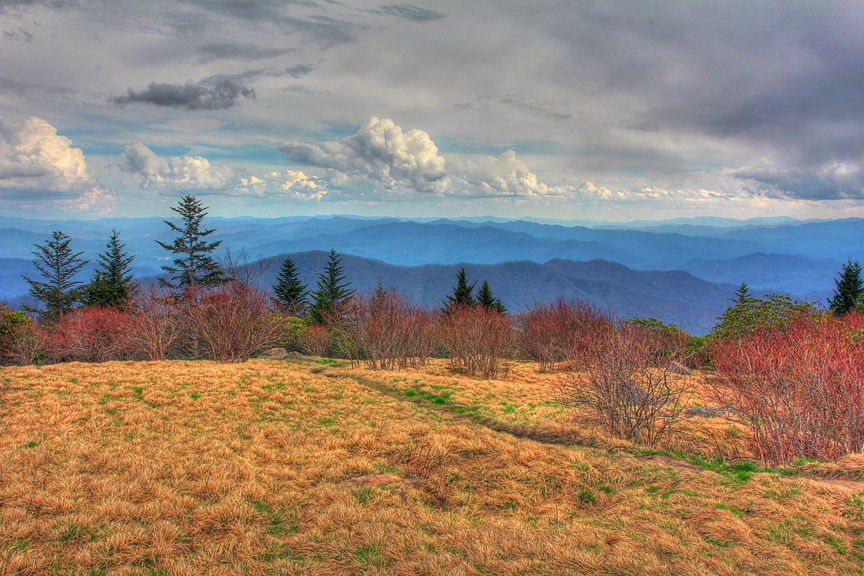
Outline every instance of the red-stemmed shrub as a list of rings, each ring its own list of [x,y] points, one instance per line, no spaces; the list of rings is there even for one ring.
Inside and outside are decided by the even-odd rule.
[[[504,366],[504,360],[514,343],[513,329],[508,316],[497,311],[483,306],[455,305],[450,308],[443,318],[441,330],[442,345],[447,351],[452,363],[465,369],[472,375],[478,374],[487,379],[496,377]]]
[[[269,296],[263,289],[240,282],[234,281],[200,293],[193,299],[187,299],[184,303],[184,310],[187,335],[195,344],[195,348],[206,358],[223,363],[233,363],[244,362],[260,351],[273,346],[279,341],[282,331],[281,327],[272,314]]]
[[[52,362],[76,361],[81,362],[104,362],[114,360],[127,360],[135,357],[135,347],[131,338],[133,327],[132,319],[125,311],[111,307],[86,307],[71,311],[52,327],[46,346],[47,359]]]
[[[742,339],[716,342],[713,347],[715,375],[709,380],[716,402],[735,409],[738,419],[751,430],[752,449],[757,456],[767,462],[787,463],[797,458],[837,459],[847,454],[864,452],[864,349],[859,318],[844,319],[803,317],[783,328],[762,330]]]
[[[166,359],[175,349],[175,343],[180,339],[183,318],[179,304],[173,293],[150,286],[149,290],[138,290],[132,306],[132,324],[130,338],[140,355],[146,359],[156,361]]]
[[[560,397],[565,404],[593,409],[609,434],[635,442],[654,446],[668,434],[679,419],[691,394],[689,378],[676,374],[675,351],[670,354],[668,343],[657,339],[646,328],[615,321],[608,316],[605,322],[595,324],[592,331],[583,331],[579,346],[571,350],[572,362],[581,367],[583,372],[573,373],[560,383]]]
[[[332,337],[330,329],[324,326],[316,324],[310,324],[307,329],[298,336],[298,346],[303,353],[312,356],[322,357],[327,355],[332,343]]]
[[[329,316],[328,324],[336,330],[342,340],[344,350],[353,363],[365,362],[368,368],[375,370],[391,370],[405,367],[410,363],[425,362],[434,347],[432,324],[433,318],[431,313],[423,310],[397,291],[380,287],[373,291],[355,294],[349,302]]]
[[[539,372],[552,371],[557,363],[564,360],[579,348],[588,335],[598,326],[609,321],[603,312],[584,301],[569,301],[560,298],[550,303],[535,303],[534,307],[529,307],[517,316],[516,321],[518,342],[521,350],[527,357],[537,361]]]

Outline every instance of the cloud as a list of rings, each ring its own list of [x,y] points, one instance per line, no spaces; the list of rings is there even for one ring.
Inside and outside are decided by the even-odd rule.
[[[277,148],[292,162],[335,170],[337,178],[352,177],[366,178],[382,189],[397,192],[405,187],[424,194],[444,194],[449,186],[444,159],[438,152],[437,147],[426,132],[415,128],[405,132],[391,120],[372,117],[357,133],[341,140],[317,143],[299,142],[288,142]]]
[[[125,171],[141,176],[141,188],[151,188],[167,192],[179,191],[218,192],[230,190],[240,183],[239,175],[228,166],[211,164],[206,158],[199,156],[190,156],[160,157],[141,142],[126,147],[123,156],[124,164],[120,167]]]
[[[184,85],[151,82],[145,90],[136,92],[130,88],[125,96],[112,97],[110,101],[121,107],[131,103],[140,103],[163,107],[191,110],[221,110],[233,107],[242,99],[255,98],[255,90],[235,83],[227,79],[221,79],[214,82],[203,81],[195,84],[188,83]]]
[[[272,58],[287,53],[291,49],[283,49],[258,46],[254,44],[246,44],[229,41],[211,41],[199,45],[196,49],[199,63],[207,63],[217,60],[234,60],[251,61]]]
[[[433,10],[407,4],[392,4],[379,7],[373,12],[406,19],[418,22],[426,22],[440,19],[446,16]]]
[[[57,134],[56,128],[43,119],[32,117],[21,123],[14,123],[0,118],[0,190],[13,194],[27,192],[27,196],[47,194],[56,197],[56,193],[77,193],[90,183],[90,179],[84,154],[80,148],[74,148],[70,139]]]
[[[790,198],[802,200],[819,200],[864,199],[864,167],[861,163],[852,161],[831,161],[818,166],[780,167],[767,164],[732,171],[733,175],[742,181],[745,188],[753,194],[777,198]]]
[[[113,214],[117,208],[118,202],[117,198],[113,195],[109,189],[99,186],[93,186],[83,192],[79,197],[75,198],[60,200],[56,202],[57,206],[64,210],[99,215],[104,215]]]
[[[477,196],[499,197],[506,196],[522,197],[545,196],[552,194],[559,195],[563,193],[563,189],[550,187],[539,181],[538,177],[518,158],[513,150],[507,150],[497,158],[488,156],[479,158],[468,162],[458,162],[456,167],[467,186],[467,194]]]

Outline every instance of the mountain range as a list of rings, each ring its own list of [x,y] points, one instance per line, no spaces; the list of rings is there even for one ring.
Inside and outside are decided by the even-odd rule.
[[[672,302],[691,277],[705,281],[704,294],[729,294],[729,286],[746,281],[755,292],[784,292],[823,303],[833,290],[833,279],[846,259],[864,260],[864,219],[819,220],[769,219],[739,220],[716,218],[678,219],[660,222],[609,223],[581,221],[577,224],[546,221],[487,219],[430,219],[368,218],[348,216],[320,217],[295,216],[279,218],[206,218],[205,223],[216,230],[209,238],[223,241],[220,249],[245,250],[251,259],[329,250],[397,267],[404,278],[413,278],[428,265],[441,265],[444,285],[453,281],[447,274],[460,264],[495,266],[504,284],[497,290],[509,308],[557,296],[589,295],[597,303],[615,308],[624,316],[654,309],[661,319],[681,318],[674,307],[649,300],[653,297]],[[43,243],[53,230],[61,230],[72,238],[72,247],[91,259],[104,248],[110,231],[116,228],[134,256],[137,276],[155,275],[170,257],[154,240],[170,241],[174,235],[159,218],[112,218],[93,220],[40,220],[0,217],[0,298],[16,298],[28,290],[21,276],[34,274],[31,262],[33,245]],[[595,270],[653,274],[680,270],[678,285],[667,283],[658,295],[610,288],[615,282]],[[712,312],[693,310],[695,327],[714,318],[717,304],[707,295],[701,305],[691,296],[676,298]],[[504,295],[512,287],[520,287],[521,294]],[[614,282],[603,289],[590,282]],[[431,304],[425,297],[417,294],[418,301]],[[442,295],[450,285],[440,287]]]

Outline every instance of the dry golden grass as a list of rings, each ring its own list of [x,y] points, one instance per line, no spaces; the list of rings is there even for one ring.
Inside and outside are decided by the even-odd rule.
[[[430,575],[519,574],[843,574],[864,572],[864,493],[811,479],[787,479],[760,473],[747,480],[664,461],[641,459],[622,442],[602,438],[596,430],[582,430],[550,398],[553,376],[537,375],[531,366],[514,365],[507,380],[480,381],[451,374],[443,364],[393,374],[257,360],[230,366],[204,362],[73,364],[33,368],[4,368],[0,374],[0,574],[426,574]],[[508,432],[548,435],[551,443],[520,438]],[[381,474],[382,483],[347,480]],[[571,436],[576,445],[558,445]]]

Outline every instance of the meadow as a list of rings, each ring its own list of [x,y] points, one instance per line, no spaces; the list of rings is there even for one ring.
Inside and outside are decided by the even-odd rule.
[[[778,469],[759,468],[748,457],[746,431],[718,418],[690,417],[660,446],[652,449],[607,437],[590,413],[563,407],[555,394],[563,374],[539,374],[535,364],[510,362],[499,379],[480,380],[438,359],[418,368],[381,372],[332,361],[304,362],[255,359],[239,364],[192,361],[77,363],[2,368],[0,375],[0,574],[114,575],[256,574],[367,575],[592,574],[861,574],[864,568],[864,458],[855,454],[830,464],[800,462]],[[693,406],[700,400],[697,374]]]

